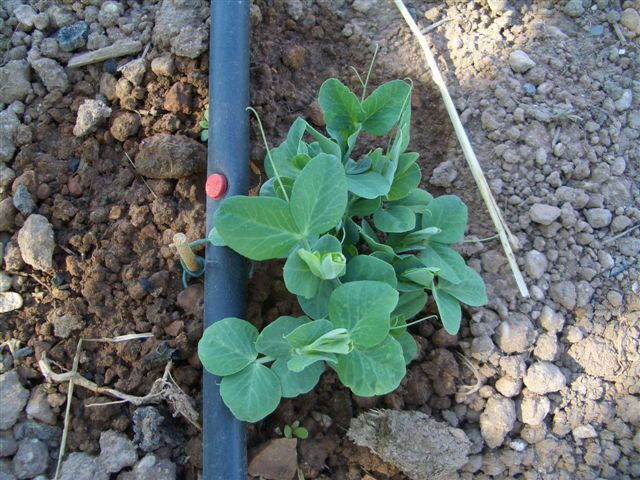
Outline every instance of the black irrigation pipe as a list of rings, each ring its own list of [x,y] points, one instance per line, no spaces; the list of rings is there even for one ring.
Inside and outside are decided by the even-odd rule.
[[[212,219],[222,199],[229,196],[246,194],[249,186],[248,156],[249,152],[249,128],[247,107],[249,99],[249,0],[211,0],[211,20],[209,76],[209,123],[207,201],[207,233],[212,227]],[[220,397],[219,388],[220,378],[203,371],[203,480],[246,480],[246,441],[244,424],[235,419]],[[204,328],[221,319],[230,316],[241,318],[245,317],[248,266],[245,260],[227,248],[208,245],[206,249],[205,271]]]

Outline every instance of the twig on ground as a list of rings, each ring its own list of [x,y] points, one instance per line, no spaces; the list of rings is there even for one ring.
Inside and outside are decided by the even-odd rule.
[[[622,45],[626,45],[627,41],[618,23],[613,23],[613,30],[619,41]]]
[[[158,197],[157,194],[153,191],[144,177],[143,177],[138,173],[134,163],[126,151],[124,151],[124,153],[127,159],[131,165],[133,169],[135,174],[141,179],[150,192],[154,197],[157,201]]]
[[[459,352],[455,352],[457,355],[463,362],[472,372],[476,379],[476,383],[473,385],[463,385],[459,387],[457,393],[465,396],[474,394],[481,388],[482,384],[480,375],[477,369],[465,355]]]
[[[423,35],[425,35],[436,29],[440,26],[450,21],[450,19],[445,17],[445,18],[438,21],[426,27],[422,32]]]
[[[603,241],[603,244],[607,244],[611,243],[620,238],[627,235],[632,232],[639,228],[640,228],[640,224],[638,224],[614,236]]]
[[[415,21],[411,16],[402,0],[393,0],[411,30],[416,37],[425,55],[426,61],[431,71],[432,78],[439,90],[467,162],[496,229],[513,275],[522,296],[528,298],[529,292],[516,260],[513,250],[519,248],[519,241],[510,231],[494,198],[462,124],[456,109],[437,64],[424,35],[420,31]]]

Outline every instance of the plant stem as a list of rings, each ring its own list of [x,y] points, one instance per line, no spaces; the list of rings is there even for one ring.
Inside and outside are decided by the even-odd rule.
[[[404,325],[400,325],[395,327],[391,327],[390,330],[394,330],[408,327],[422,322],[426,320],[437,318],[439,318],[435,315],[431,315],[431,316],[424,317]]]
[[[272,157],[271,152],[268,145],[266,137],[261,121],[260,117],[258,113],[255,109],[251,107],[247,107],[247,110],[253,113],[258,123],[260,133],[271,165],[277,180],[288,204],[289,198],[287,193],[283,185],[276,167]]]
[[[366,92],[370,77],[373,67],[375,63],[376,59],[379,49],[379,44],[376,44],[374,53],[368,71],[365,81],[363,85],[363,89],[361,98],[361,102],[365,100]]]
[[[274,358],[267,356],[265,356],[258,359],[256,359],[256,363],[261,364],[263,364],[271,362],[275,360]]]

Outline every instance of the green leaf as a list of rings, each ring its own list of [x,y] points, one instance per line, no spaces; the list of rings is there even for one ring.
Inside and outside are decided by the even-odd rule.
[[[440,316],[443,325],[446,331],[451,335],[456,335],[459,330],[461,322],[461,307],[459,302],[452,296],[446,292],[436,287],[432,291]]]
[[[263,364],[252,363],[236,374],[224,377],[220,384],[220,394],[224,402],[238,420],[249,422],[258,422],[276,409],[281,399],[281,387],[279,377]]]
[[[414,268],[406,271],[401,275],[405,278],[423,287],[430,288],[432,287],[434,276],[433,271],[425,267],[421,268]]]
[[[318,362],[326,361],[332,363],[337,363],[337,357],[334,353],[315,352],[311,353],[305,353],[291,357],[287,362],[287,368],[295,373],[301,372],[310,367]]]
[[[388,334],[381,343],[372,348],[366,349],[355,348],[350,354],[339,357],[337,366],[334,367],[342,383],[351,389],[354,394],[364,397],[383,395],[392,391],[398,387],[406,372],[405,362],[401,345]]]
[[[383,232],[392,233],[398,233],[410,231],[415,227],[415,214],[410,208],[402,206],[390,206],[387,208],[376,211],[373,216],[373,220],[376,227]]]
[[[294,435],[298,438],[302,440],[304,440],[308,438],[309,434],[308,430],[306,428],[302,427],[298,427],[294,429]]]
[[[405,364],[407,365],[416,357],[417,353],[417,345],[415,340],[411,334],[406,331],[396,337],[394,337],[400,344],[402,348]]]
[[[221,247],[226,246],[226,244],[215,227],[213,227],[210,231],[207,237],[207,239],[212,245]]]
[[[305,314],[314,319],[320,319],[326,317],[328,314],[328,309],[329,299],[336,287],[333,281],[321,281],[318,291],[315,297],[309,299],[299,296],[297,298],[300,305]]]
[[[362,220],[362,226],[358,228],[363,239],[371,249],[372,251],[377,252],[382,252],[386,254],[392,258],[395,257],[395,253],[392,247],[389,246],[380,242],[373,230],[365,220]]]
[[[453,283],[457,283],[461,281],[461,273],[465,271],[466,266],[463,258],[457,252],[446,245],[436,242],[432,242],[424,247],[419,256],[420,260],[426,267],[438,269],[436,275]]]
[[[293,186],[291,198],[291,213],[299,229],[305,236],[324,233],[333,228],[339,223],[345,211],[347,204],[347,183],[342,164],[337,157],[322,153],[311,160],[302,171]]]
[[[471,306],[478,307],[484,305],[488,302],[485,285],[480,275],[472,268],[465,266],[464,273],[461,274],[461,281],[456,284],[449,282],[445,279],[438,280],[438,289],[445,292],[454,297],[461,302]]]
[[[402,173],[406,172],[412,165],[414,165],[419,157],[419,154],[416,152],[408,152],[399,155],[398,161],[397,172]]]
[[[285,425],[283,432],[285,438],[291,439],[293,435],[293,431],[291,426],[287,425]]]
[[[339,131],[355,129],[356,125],[362,122],[364,114],[362,107],[357,97],[348,88],[335,78],[327,79],[322,85],[319,94],[318,101],[323,111],[325,123],[328,127]]]
[[[235,196],[227,199],[222,203],[215,216],[214,223],[220,235],[228,246],[240,254],[253,260],[264,260],[285,257],[302,237],[298,231],[286,202],[278,198]]]
[[[397,281],[394,269],[389,263],[374,257],[366,255],[358,255],[350,260],[347,264],[347,271],[345,275],[342,279],[343,283],[365,280],[375,281],[387,283],[393,288],[397,288]]]
[[[304,316],[297,318],[289,316],[281,316],[264,328],[258,337],[255,343],[255,347],[257,351],[267,356],[275,358],[285,358],[290,356],[292,348],[284,337],[303,324],[310,322],[310,319]]]
[[[333,293],[329,301],[329,317],[332,324],[336,327],[342,327],[347,329],[355,345],[359,347],[371,347],[381,342],[389,331],[390,314],[396,306],[398,301],[398,294],[396,290],[385,283],[372,281],[356,281],[341,285]]]
[[[282,390],[282,396],[285,398],[293,398],[301,394],[307,393],[313,389],[317,383],[325,368],[325,363],[317,362],[309,366],[300,372],[294,372],[288,368],[286,359],[278,359],[272,364],[271,369],[279,377]]]
[[[353,216],[364,217],[370,215],[380,208],[382,204],[382,198],[377,198],[375,199],[358,199],[354,201],[349,205],[348,210],[348,215]],[[349,184],[349,176],[347,176],[347,180]]]
[[[317,141],[320,148],[322,152],[341,158],[341,152],[340,147],[337,143],[323,135],[310,125],[308,123],[306,128],[310,135]]]
[[[393,201],[399,200],[404,198],[420,184],[421,176],[421,171],[417,164],[413,163],[406,171],[400,173],[396,173],[392,186],[387,196],[388,200]]]
[[[328,320],[324,319],[319,319],[314,321],[301,325],[291,332],[285,337],[286,341],[294,348],[302,348],[314,342],[318,338],[334,329],[334,325]]]
[[[384,84],[379,87],[362,102],[362,107],[365,113],[365,119],[362,127],[369,133],[373,135],[380,136],[386,135],[393,126],[397,123],[399,119],[408,96],[410,96],[411,86],[407,83],[401,80],[395,80]]]
[[[256,359],[258,354],[254,345],[258,335],[258,330],[251,324],[244,320],[232,317],[228,317],[214,323],[205,330],[198,344],[198,355],[205,369],[212,374],[220,376],[230,375],[240,371]]]
[[[392,316],[402,316],[405,320],[409,320],[416,316],[419,312],[420,313],[426,304],[428,297],[426,293],[422,290],[419,291],[403,293],[399,298],[398,305],[392,313]]]
[[[460,241],[463,237],[468,215],[468,210],[466,206],[459,197],[451,195],[445,195],[433,199],[424,211],[422,224],[423,228],[434,226],[440,228],[443,232],[432,237],[433,241],[449,244]]]
[[[358,174],[350,174],[346,176],[349,191],[360,197],[368,199],[373,199],[385,195],[389,192],[391,185],[387,178],[380,174],[374,171],[368,171]]]
[[[272,160],[276,167],[278,174],[282,177],[296,178],[300,172],[292,163],[292,159],[299,153],[298,148],[304,134],[307,124],[308,123],[303,119],[298,116],[290,128],[286,140],[277,147],[270,150]],[[268,152],[264,160],[265,171],[269,177],[274,177],[275,173],[269,157]]]
[[[294,167],[300,170],[301,170],[308,164],[311,159],[311,158],[308,154],[302,153],[300,153],[295,155],[292,159],[292,163]]]
[[[400,205],[405,206],[411,209],[417,213],[422,213],[427,205],[433,200],[432,195],[426,191],[418,188],[417,188],[409,192],[407,196],[397,201],[393,202],[393,205]]]
[[[307,261],[299,255],[302,250],[294,250],[288,257],[283,270],[283,276],[286,287],[292,293],[309,299],[315,296],[320,286],[322,280],[312,272]],[[310,252],[305,252],[308,253],[313,256]]]

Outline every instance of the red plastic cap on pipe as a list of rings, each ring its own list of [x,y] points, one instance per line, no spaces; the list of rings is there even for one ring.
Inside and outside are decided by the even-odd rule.
[[[227,190],[228,184],[226,177],[223,175],[218,173],[214,173],[208,177],[206,182],[205,189],[207,196],[214,200],[218,200],[222,198],[225,194]]]

